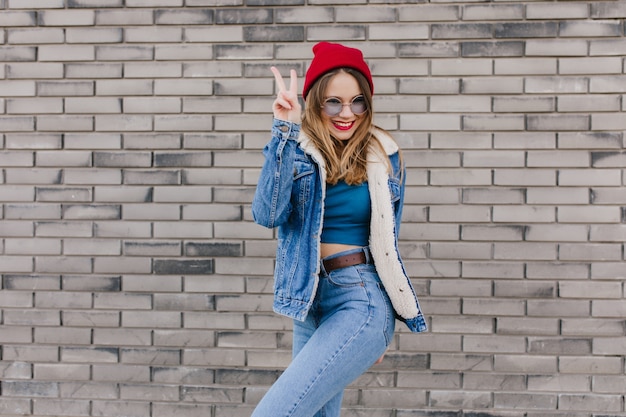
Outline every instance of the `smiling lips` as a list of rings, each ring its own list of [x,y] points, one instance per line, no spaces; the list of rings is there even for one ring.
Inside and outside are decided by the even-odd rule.
[[[344,122],[334,121],[332,122],[335,128],[342,131],[346,131],[351,129],[355,122],[354,121],[348,122]]]

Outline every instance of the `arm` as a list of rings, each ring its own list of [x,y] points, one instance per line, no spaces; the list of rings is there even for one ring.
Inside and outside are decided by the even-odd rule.
[[[269,228],[274,228],[287,221],[291,212],[291,204],[290,200],[293,177],[295,154],[295,149],[298,145],[296,140],[300,131],[300,124],[274,119],[272,130],[272,139],[265,147],[263,151],[265,160],[257,186],[252,204],[252,214],[256,223]]]
[[[288,90],[280,73],[277,68],[271,67],[278,89],[278,94],[272,105],[274,117],[271,141],[265,146],[264,151],[265,160],[252,204],[252,212],[255,222],[269,228],[273,228],[287,221],[291,211],[290,199],[293,177],[295,150],[300,129],[301,109],[297,95],[297,78],[295,70],[290,70],[290,86]]]

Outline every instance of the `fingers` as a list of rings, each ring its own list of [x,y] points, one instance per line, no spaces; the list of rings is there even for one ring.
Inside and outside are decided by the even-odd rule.
[[[290,73],[290,92],[293,94],[297,94],[298,85],[297,84],[297,74],[295,70],[291,68]]]
[[[279,71],[276,67],[272,66],[271,70],[274,75],[279,91],[279,92],[286,91],[286,87],[283,79]]]
[[[291,110],[292,108],[292,106],[290,102],[286,99],[284,97],[282,93],[279,93],[275,101],[276,104],[285,109]]]
[[[298,86],[297,74],[296,70],[292,69],[290,71],[290,86],[289,90],[287,90],[286,85],[282,76],[279,71],[276,67],[272,66],[271,70],[274,75],[279,91],[280,92],[284,92],[288,91],[288,92],[292,94],[297,94]]]

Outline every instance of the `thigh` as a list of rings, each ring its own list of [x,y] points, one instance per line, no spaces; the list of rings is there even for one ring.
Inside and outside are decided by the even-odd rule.
[[[316,308],[305,321],[294,325],[294,357],[290,365],[270,389],[255,411],[252,417],[311,417],[324,406],[329,416],[339,416],[341,394],[346,386],[367,370],[385,351],[393,332],[394,320],[393,310],[372,266],[363,265],[335,271],[321,279]]]

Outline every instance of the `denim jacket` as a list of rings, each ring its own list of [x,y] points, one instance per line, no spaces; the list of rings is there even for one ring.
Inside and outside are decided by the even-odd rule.
[[[320,250],[326,180],[325,164],[321,154],[311,140],[301,133],[299,124],[273,119],[272,138],[263,151],[265,159],[252,204],[252,212],[255,222],[269,228],[278,228],[278,241],[276,257],[273,310],[277,313],[299,320],[304,320],[312,304],[317,288],[320,270]],[[368,185],[371,202],[370,248],[379,276],[391,300],[397,317],[414,332],[424,332],[427,328],[418,300],[400,257],[397,241],[404,196],[403,169],[401,165],[397,143],[381,130],[373,127],[373,133],[378,139],[389,156],[394,174],[390,177],[383,156],[373,148],[369,152],[367,165]]]

